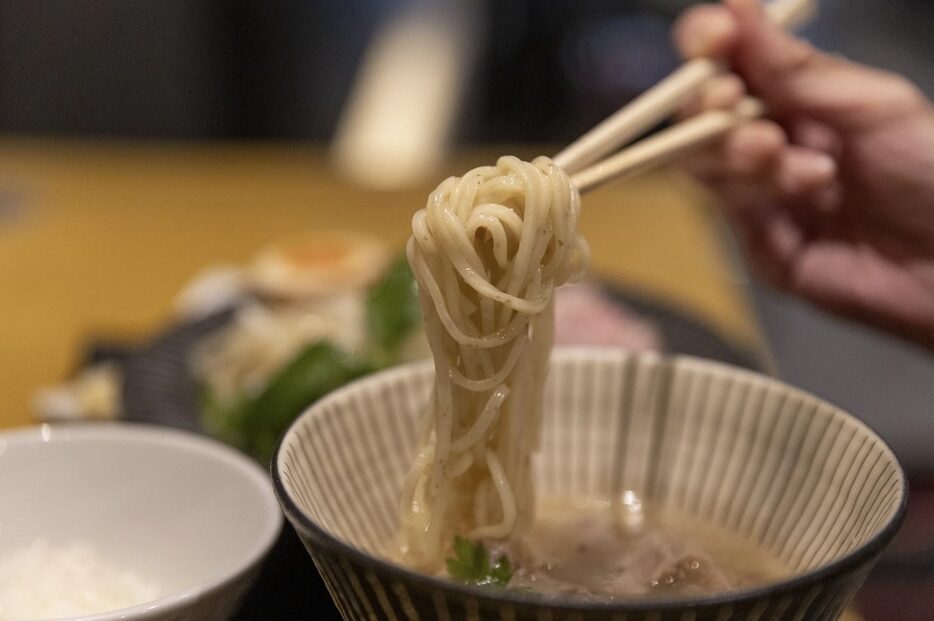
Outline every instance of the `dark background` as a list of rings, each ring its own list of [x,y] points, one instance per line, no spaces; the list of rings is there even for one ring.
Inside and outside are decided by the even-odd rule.
[[[384,21],[406,3],[401,0],[0,0],[0,131],[15,134],[112,136],[137,138],[292,139],[321,141],[329,139],[367,42]],[[485,22],[479,41],[481,55],[455,136],[465,141],[563,141],[571,139],[670,70],[676,62],[667,38],[670,21],[690,0],[490,0],[478,3]],[[929,90],[934,89],[934,74],[928,69],[934,56],[934,4],[927,0],[822,0],[822,18],[807,32],[820,44],[859,59],[906,72]]]

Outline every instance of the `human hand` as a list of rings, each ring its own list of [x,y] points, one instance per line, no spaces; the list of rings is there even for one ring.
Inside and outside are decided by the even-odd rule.
[[[731,107],[748,91],[766,102],[771,120],[759,120],[740,127],[715,146],[687,160],[687,168],[721,196],[754,265],[769,282],[826,309],[892,331],[934,349],[934,109],[917,88],[900,76],[859,65],[819,51],[773,26],[756,0],[724,0],[724,4],[700,6],[687,11],[675,26],[675,40],[685,57],[706,56],[725,59],[734,73],[714,79],[688,112]]]

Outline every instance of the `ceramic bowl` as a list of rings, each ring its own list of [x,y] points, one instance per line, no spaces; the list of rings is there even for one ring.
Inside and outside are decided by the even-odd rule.
[[[32,428],[0,434],[0,559],[42,541],[46,546],[87,546],[111,567],[130,572],[157,590],[157,599],[117,611],[68,618],[72,621],[220,621],[231,617],[281,528],[282,518],[267,475],[248,458],[222,444],[189,433],[146,425],[94,423]]]
[[[603,603],[549,599],[523,592],[468,587],[410,571],[380,558],[380,549],[396,530],[400,486],[415,451],[416,422],[426,404],[433,377],[431,364],[402,367],[369,377],[329,395],[308,409],[286,433],[273,464],[274,482],[281,503],[317,565],[344,620],[485,619],[576,621],[836,620],[851,599],[903,519],[906,497],[905,477],[892,451],[862,422],[826,402],[767,377],[704,360],[599,349],[557,350],[546,388],[542,452],[536,481],[539,495],[580,496],[606,500],[627,489],[654,505],[714,523],[773,552],[792,572],[786,579],[755,588],[703,597]]]

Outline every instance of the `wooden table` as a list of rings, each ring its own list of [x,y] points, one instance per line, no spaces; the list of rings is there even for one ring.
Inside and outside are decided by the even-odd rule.
[[[180,145],[1,140],[0,148],[0,428],[30,423],[30,399],[38,387],[64,378],[77,363],[82,347],[95,337],[144,338],[170,319],[172,297],[200,268],[221,262],[242,263],[264,244],[290,232],[317,227],[342,227],[371,232],[400,247],[406,238],[412,213],[423,205],[433,183],[402,193],[377,193],[352,186],[332,172],[324,149],[299,145]],[[756,332],[749,308],[716,232],[716,220],[693,185],[675,174],[661,173],[586,196],[582,227],[593,248],[594,270],[691,312],[740,345],[754,344]],[[444,169],[450,174],[492,161],[502,151],[532,156],[535,149],[484,148],[461,152]]]

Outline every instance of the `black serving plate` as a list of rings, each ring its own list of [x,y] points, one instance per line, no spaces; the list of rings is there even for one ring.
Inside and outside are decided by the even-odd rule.
[[[118,351],[114,348],[97,348],[91,358],[113,358],[122,365],[124,372],[124,411],[126,420],[160,424],[202,433],[197,386],[189,371],[189,353],[198,341],[228,322],[234,310],[227,310],[201,320],[172,327],[138,349]],[[234,619],[238,621],[290,621],[298,619],[337,620],[339,616],[312,562],[291,526],[286,523],[252,590],[248,594],[240,611]],[[754,355],[731,344],[702,323],[675,309],[631,292],[607,286],[606,293],[613,299],[654,323],[661,335],[667,352],[708,358],[751,369],[761,368]]]

